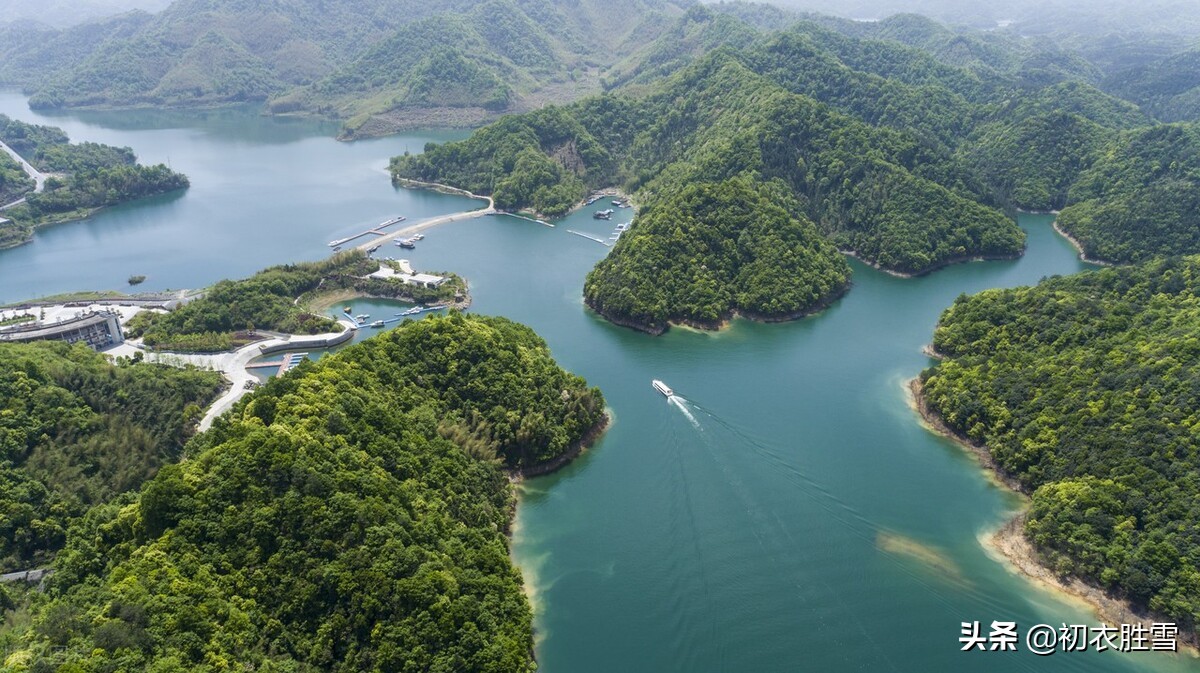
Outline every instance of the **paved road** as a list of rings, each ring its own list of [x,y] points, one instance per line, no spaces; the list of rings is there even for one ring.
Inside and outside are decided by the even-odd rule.
[[[39,171],[30,164],[13,149],[0,140],[0,150],[2,150],[11,156],[35,182],[35,193],[39,193],[43,191],[47,175]],[[0,207],[0,211],[9,209],[24,204],[26,199],[22,198],[18,200]]]
[[[45,568],[28,570],[0,575],[0,582],[6,583],[19,582],[23,581],[30,583],[40,582],[44,577],[52,572],[51,569]]]
[[[105,354],[115,357],[132,357],[135,352],[142,352],[146,361],[180,367],[190,365],[220,371],[230,383],[230,388],[210,405],[198,426],[200,432],[210,428],[215,419],[229,409],[248,392],[247,383],[259,380],[246,369],[246,365],[263,354],[263,349],[287,345],[287,350],[324,349],[329,341],[344,336],[346,332],[358,328],[347,321],[339,320],[343,331],[335,333],[312,335],[278,335],[264,341],[255,342],[233,351],[211,354],[193,354],[145,351],[133,343],[127,342],[115,348],[107,350]],[[260,334],[275,334],[260,330]]]
[[[18,162],[26,173],[36,181],[35,193],[39,193],[43,191],[45,182],[47,178],[47,174],[41,173],[9,146],[0,141],[0,149],[10,155],[14,160]]]
[[[409,226],[372,239],[355,247],[359,250],[366,251],[372,247],[380,245],[401,237],[407,238],[416,233],[442,224],[465,219],[475,218],[496,213],[493,198],[470,195],[474,198],[487,200],[488,206],[483,209],[467,211],[426,219]]]

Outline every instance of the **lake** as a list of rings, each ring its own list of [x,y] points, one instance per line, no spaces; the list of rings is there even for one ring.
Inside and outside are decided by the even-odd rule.
[[[961,264],[915,280],[892,277],[853,261],[854,287],[844,299],[817,317],[769,326],[739,320],[720,334],[677,329],[656,338],[611,325],[588,311],[580,299],[584,276],[609,248],[565,231],[570,228],[606,239],[617,222],[594,221],[586,211],[550,227],[510,217],[484,217],[434,228],[408,257],[419,270],[452,270],[470,279],[476,312],[503,315],[531,326],[546,339],[560,363],[603,388],[615,421],[601,442],[562,472],[523,483],[512,548],[534,601],[540,670],[552,673],[632,671],[1194,671],[1195,661],[1151,654],[1073,653],[1040,658],[1027,653],[958,652],[961,621],[1017,621],[1023,630],[1037,623],[1097,623],[1086,609],[1032,585],[989,556],[979,539],[1009,517],[1020,501],[994,484],[965,451],[923,429],[907,398],[904,384],[932,363],[922,352],[941,311],[961,293],[1037,282],[1045,276],[1085,270],[1070,245],[1052,232],[1050,216],[1023,216],[1030,243],[1022,260]],[[62,126],[75,139],[131,146],[145,161],[167,161],[193,180],[186,194],[111,209],[87,221],[39,231],[33,244],[0,253],[0,302],[71,290],[120,288],[132,273],[147,274],[146,290],[205,286],[224,277],[244,276],[269,265],[328,255],[325,241],[401,213],[413,220],[475,206],[461,197],[393,189],[385,170],[389,156],[463,134],[418,133],[350,144],[333,141],[334,127],[312,121],[264,118],[251,111],[76,113],[50,117],[29,112],[21,95],[0,94],[0,112],[23,120]],[[685,401],[669,403],[649,386],[653,378],[665,380]],[[400,311],[402,304],[354,302],[368,312]]]

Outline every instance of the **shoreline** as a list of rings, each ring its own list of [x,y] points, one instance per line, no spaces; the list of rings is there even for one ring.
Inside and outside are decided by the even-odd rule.
[[[507,470],[510,476],[510,481],[515,485],[521,483],[526,479],[549,475],[567,466],[589,449],[604,435],[611,426],[612,415],[607,408],[603,412],[601,419],[586,432],[570,447],[560,455],[550,460],[519,468]]]
[[[714,322],[706,322],[689,319],[668,319],[664,327],[649,326],[628,318],[610,316],[595,307],[586,296],[583,303],[589,309],[608,322],[654,336],[660,336],[673,328],[687,329],[709,333],[718,333],[730,328],[736,318],[764,324],[792,322],[824,312],[846,296],[854,284],[848,280],[841,288],[809,307],[790,313],[777,315],[761,314],[742,309],[734,309]]]
[[[1101,260],[1092,259],[1087,256],[1083,246],[1079,241],[1061,227],[1057,218],[1052,224],[1053,229],[1073,246],[1077,252],[1080,260],[1086,263],[1107,267],[1115,265],[1113,263]]]
[[[392,182],[397,186],[409,189],[422,189],[484,201],[488,204],[487,210],[495,211],[494,200],[491,196],[484,196],[475,194],[467,190],[440,183],[428,182],[399,177],[392,175]]]
[[[845,249],[838,249],[839,253],[852,258],[880,272],[899,278],[912,279],[926,276],[943,269],[959,264],[988,261],[1008,261],[1020,259],[1024,254],[1024,247],[1021,252],[1011,255],[991,255],[981,254],[960,256],[946,259],[924,269],[913,272],[907,272],[884,268],[876,262],[866,259],[854,251]]]
[[[1003,563],[1007,569],[1046,590],[1084,605],[1108,625],[1142,623],[1148,629],[1153,621],[1170,622],[1167,618],[1138,613],[1127,600],[1112,597],[1102,589],[1074,576],[1060,576],[1045,562],[1041,554],[1023,533],[1029,506],[1029,494],[1017,481],[998,466],[987,449],[946,424],[940,415],[930,407],[924,395],[923,383],[918,375],[907,384],[912,405],[928,430],[952,441],[977,459],[980,465],[995,482],[1022,498],[1021,508],[997,529],[980,537],[981,544],[988,555]],[[1197,633],[1181,629],[1177,640],[1180,654],[1200,658],[1197,644],[1200,640]]]

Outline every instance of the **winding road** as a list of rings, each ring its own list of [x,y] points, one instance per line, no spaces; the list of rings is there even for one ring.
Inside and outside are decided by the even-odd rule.
[[[14,150],[2,141],[0,141],[0,149],[12,157],[35,182],[35,186],[34,193],[40,193],[44,190],[44,186],[48,175],[39,171]],[[8,209],[24,203],[25,199],[23,198],[8,204],[0,206],[0,210]]]

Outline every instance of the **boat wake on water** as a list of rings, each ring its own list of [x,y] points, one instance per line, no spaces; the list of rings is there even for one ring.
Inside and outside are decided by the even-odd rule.
[[[699,421],[687,406],[687,399],[677,395],[673,395],[667,398],[668,403],[679,409],[696,429],[702,431],[703,429]]]

